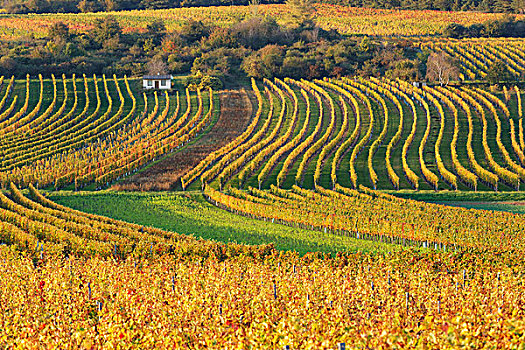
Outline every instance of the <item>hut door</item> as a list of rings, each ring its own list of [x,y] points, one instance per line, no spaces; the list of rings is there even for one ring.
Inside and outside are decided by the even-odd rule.
[[[155,81],[155,89],[159,89],[159,81]]]

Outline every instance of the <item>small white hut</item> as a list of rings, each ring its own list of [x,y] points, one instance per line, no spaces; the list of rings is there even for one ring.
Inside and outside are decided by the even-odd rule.
[[[427,84],[426,82],[416,81],[417,82],[413,82],[412,84],[414,87],[421,88],[428,85]]]
[[[143,88],[145,89],[168,90],[172,88],[172,81],[173,77],[170,75],[162,75],[158,74],[156,75],[147,75],[143,76]]]

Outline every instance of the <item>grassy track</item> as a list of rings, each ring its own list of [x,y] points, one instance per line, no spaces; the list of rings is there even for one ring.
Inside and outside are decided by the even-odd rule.
[[[130,222],[169,230],[179,233],[225,242],[233,242],[252,244],[265,244],[273,242],[278,250],[294,250],[302,254],[315,251],[330,253],[341,251],[391,251],[401,249],[401,246],[368,241],[327,233],[300,229],[247,218],[229,213],[210,204],[197,192],[177,193],[165,193],[153,192],[135,193],[106,191],[98,192],[79,192],[61,191],[51,193],[49,198],[58,203],[72,208],[90,213],[95,213]]]
[[[525,214],[525,201],[515,202],[463,202],[439,202],[442,204],[467,208],[470,209],[477,209],[494,211],[498,211],[509,212],[517,214]]]
[[[427,191],[402,190],[400,191],[383,191],[383,192],[392,194],[398,197],[430,202],[461,201],[469,202],[476,201],[488,202],[515,201],[521,201],[525,200],[525,193],[519,192],[505,192],[483,191],[473,192],[475,191],[442,191],[436,192],[431,190]]]

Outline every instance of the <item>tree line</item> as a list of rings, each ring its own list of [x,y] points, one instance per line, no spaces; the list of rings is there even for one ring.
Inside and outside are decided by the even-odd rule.
[[[422,10],[457,11],[476,11],[485,12],[508,13],[524,13],[525,9],[525,0],[321,0],[321,2],[334,4],[338,4],[359,7],[368,7],[372,8],[393,9]]]
[[[141,0],[137,1],[131,0],[4,0],[2,4],[3,9],[9,13],[67,13],[147,9],[162,9],[184,7],[235,5],[248,5],[254,0]],[[391,9],[435,10],[450,11],[474,11],[508,13],[525,13],[525,0],[402,0],[320,0],[319,2],[359,7],[365,7]],[[257,3],[284,3],[286,0],[257,0]]]
[[[525,37],[525,20],[517,20],[513,15],[507,15],[501,19],[488,21],[484,23],[478,23],[468,26],[464,26],[460,24],[452,23],[445,28],[443,35],[447,37],[459,39],[463,38],[496,37],[517,37],[521,38]]]

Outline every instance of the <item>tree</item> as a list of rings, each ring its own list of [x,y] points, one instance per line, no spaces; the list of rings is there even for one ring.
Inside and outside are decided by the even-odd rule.
[[[29,0],[25,2],[25,6],[26,6],[29,12],[38,13],[42,13],[47,12],[49,11],[51,6],[49,2],[46,0]]]
[[[23,13],[27,13],[28,11],[27,7],[24,4],[14,0],[4,0],[2,7],[7,13],[16,14]]]
[[[497,84],[501,82],[506,83],[512,80],[512,75],[509,70],[507,66],[504,62],[500,61],[495,61],[488,69],[486,79],[491,85]]]
[[[203,53],[194,60],[191,71],[194,74],[199,71],[206,75],[214,76],[220,78],[230,78],[238,75],[238,71],[242,61],[242,58],[246,56],[246,52],[245,49],[234,49],[220,48],[215,50]]]
[[[505,15],[505,16],[497,20],[488,21],[483,24],[483,28],[481,32],[482,36],[491,37],[514,37],[519,36],[519,33],[516,33],[514,28],[516,24],[515,18],[511,15]]]
[[[259,11],[260,0],[249,0],[249,4],[251,15],[254,17],[258,15]]]
[[[53,24],[52,25],[48,31],[48,37],[52,39],[56,39],[58,38],[65,39],[65,40],[69,39],[69,28],[65,23],[61,22],[57,22]]]
[[[170,0],[142,0],[140,3],[141,7],[145,9],[166,9],[171,7]]]
[[[102,11],[103,9],[103,5],[97,0],[82,0],[78,3],[77,7],[80,11],[84,13],[91,12],[95,12]]]
[[[398,61],[394,64],[384,73],[388,78],[393,80],[396,79],[401,79],[407,81],[415,81],[419,79],[420,75],[418,67],[418,60],[403,59]]]
[[[495,12],[504,13],[510,13],[513,11],[512,0],[496,0],[494,3],[494,10]]]
[[[76,45],[70,42],[67,42],[63,50],[64,55],[69,58],[73,57],[78,56],[85,53],[84,51],[80,50],[79,49]]]
[[[269,45],[265,47],[245,58],[242,64],[242,68],[249,77],[260,78],[258,79],[266,78],[270,79],[276,76],[280,71],[283,61],[283,51],[278,45]]]
[[[512,3],[512,7],[514,11],[514,12],[522,14],[525,13],[525,0],[514,0]]]
[[[284,58],[281,70],[281,76],[290,77],[296,79],[304,78],[308,75],[309,65],[307,59],[303,57],[299,56],[288,56]]]
[[[435,8],[442,11],[448,11],[452,10],[453,6],[453,1],[449,0],[435,0],[434,3]]]
[[[212,30],[206,39],[201,40],[201,48],[205,51],[216,49],[221,47],[232,48],[239,46],[237,39],[233,33],[231,32],[229,28],[216,27],[212,29]]]
[[[200,70],[191,76],[186,79],[185,85],[189,90],[194,91],[198,90],[198,89],[202,90],[210,88],[214,90],[220,90],[223,86],[222,82],[219,78],[212,76],[203,74]]]
[[[113,0],[104,0],[103,3],[104,1],[105,10],[108,11],[115,11],[119,9],[117,1]]]
[[[360,70],[358,72],[359,75],[364,77],[368,77],[372,76],[375,77],[379,77],[381,73],[376,60],[366,60]]]
[[[157,19],[147,25],[146,30],[147,30],[146,34],[149,39],[153,42],[153,44],[157,46],[160,45],[162,41],[166,34],[166,27],[164,21],[160,20]]]
[[[433,52],[429,57],[427,63],[427,67],[426,76],[429,80],[438,82],[442,85],[447,85],[451,80],[459,78],[459,69],[457,63],[449,56],[442,52]]]
[[[101,44],[110,39],[119,39],[122,32],[119,22],[112,16],[108,16],[104,18],[99,18],[95,20],[94,27],[91,33],[93,40],[99,44]]]
[[[444,30],[443,34],[445,37],[454,38],[458,39],[463,37],[466,31],[466,29],[463,25],[455,23],[450,23]]]
[[[13,59],[10,57],[6,56],[2,56],[0,59],[0,74],[5,75],[11,75],[15,73],[17,66],[17,62]]]
[[[274,18],[268,17],[264,18],[258,17],[254,17],[238,23],[231,28],[232,32],[239,44],[245,47],[258,50],[269,44],[281,44],[285,43],[287,34],[281,28]]]
[[[168,71],[168,69],[167,65],[164,61],[159,58],[156,57],[147,63],[147,70],[148,74],[153,75],[166,75]]]
[[[291,15],[294,20],[295,24],[300,27],[304,27],[305,25],[313,22],[313,15],[315,11],[314,0],[287,0],[286,3],[289,7],[291,12]]]
[[[182,28],[180,32],[181,37],[190,44],[200,40],[201,38],[206,37],[209,33],[209,28],[201,21],[191,20],[185,24]]]

